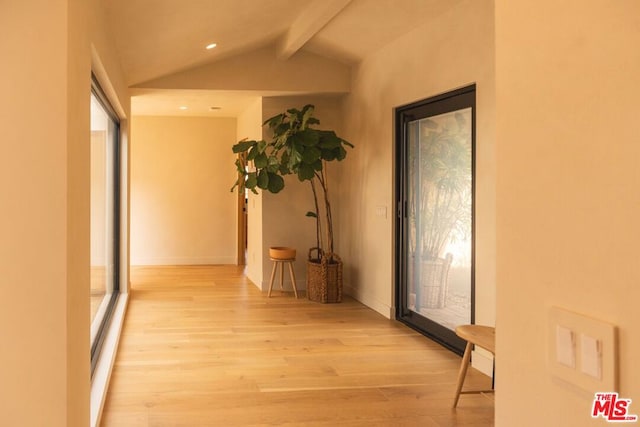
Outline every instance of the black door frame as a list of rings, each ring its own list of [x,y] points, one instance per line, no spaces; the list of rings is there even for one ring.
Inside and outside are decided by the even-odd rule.
[[[476,163],[475,159],[476,123],[476,84],[468,86],[396,108],[395,113],[395,200],[397,208],[395,235],[395,281],[396,319],[430,338],[456,353],[462,355],[466,342],[455,335],[453,331],[409,309],[408,304],[407,262],[408,256],[406,252],[408,207],[407,195],[408,189],[407,175],[408,165],[408,141],[406,128],[408,123],[426,117],[470,107],[472,108],[472,218],[471,230],[472,236],[471,261],[471,324],[475,323],[475,171]]]

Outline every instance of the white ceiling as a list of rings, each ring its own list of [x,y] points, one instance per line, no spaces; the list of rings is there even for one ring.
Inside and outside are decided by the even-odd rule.
[[[456,5],[462,0],[184,0],[103,0],[109,25],[113,33],[127,83],[132,86],[163,76],[221,60],[272,44],[280,46],[283,61],[298,50],[311,52],[347,64],[356,64],[386,44]],[[218,115],[229,116],[237,113],[256,97],[270,94],[211,91],[143,91],[137,90],[132,101],[133,114],[178,115]],[[190,103],[188,111],[177,110],[176,104]],[[216,49],[206,50],[204,46],[213,42],[217,43]],[[222,106],[222,110],[215,113],[208,109],[212,106]]]

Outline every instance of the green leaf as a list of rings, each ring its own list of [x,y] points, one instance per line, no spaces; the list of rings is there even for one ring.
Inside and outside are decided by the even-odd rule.
[[[254,161],[255,167],[259,169],[264,168],[268,165],[268,159],[265,153],[260,153],[255,157]]]
[[[248,161],[254,160],[257,155],[259,152],[258,146],[257,145],[252,147],[251,148],[248,153],[247,158]]]
[[[241,141],[234,145],[233,145],[232,149],[234,153],[239,153],[247,151],[250,148],[257,144],[257,142],[252,140],[250,141]]]
[[[341,161],[342,160],[346,157],[347,153],[344,147],[340,146],[337,150],[337,154],[336,156],[337,160]]]
[[[291,174],[291,170],[289,168],[287,164],[284,163],[280,165],[278,171],[281,175],[286,175]]]
[[[322,161],[323,160],[319,159],[311,165],[313,166],[313,167],[315,171],[321,171],[323,167]]]
[[[321,148],[332,149],[336,148],[340,146],[342,140],[332,131],[320,131],[320,141],[317,145]]]
[[[295,172],[296,171],[298,166],[302,163],[302,154],[294,147],[292,147],[290,156],[288,164],[288,168]]]
[[[315,147],[307,147],[302,154],[303,161],[308,164],[312,164],[321,158],[321,150]]]
[[[281,175],[287,175],[291,173],[289,169],[289,165],[290,157],[289,153],[286,151],[284,151],[280,159],[277,170]],[[269,170],[272,172],[277,172],[273,171]]]
[[[304,130],[305,129],[307,128],[309,119],[312,118],[313,113],[315,108],[314,105],[308,104],[303,107],[301,114],[301,126]]]
[[[269,185],[269,176],[268,172],[264,169],[263,169],[258,173],[257,180],[257,186],[262,189],[267,189]]]
[[[277,193],[281,191],[284,187],[284,179],[280,176],[274,173],[269,173],[268,178],[269,176],[268,190],[272,193]]]
[[[273,131],[275,136],[285,135],[290,128],[290,124],[288,123],[282,123],[275,127]]]
[[[257,174],[254,172],[252,172],[247,175],[247,179],[245,183],[245,186],[255,192],[255,188],[257,185]]]
[[[310,147],[318,145],[320,136],[317,130],[311,129],[305,129],[295,134],[295,138],[294,141],[306,147]]]
[[[322,149],[321,152],[321,156],[322,160],[328,161],[332,161],[336,159],[337,155],[337,149],[330,149],[332,150],[326,149]]]
[[[266,120],[263,124],[263,126],[267,125],[271,128],[272,128],[283,122],[284,116],[284,114],[279,114],[277,115],[272,117]]]
[[[309,211],[306,213],[307,218],[308,217],[310,217],[317,218],[317,214],[315,212]]]
[[[278,171],[280,167],[280,163],[278,159],[275,155],[273,155],[268,158],[268,163],[266,167],[266,169],[270,172],[274,173]]]
[[[299,165],[298,172],[298,178],[300,181],[311,180],[315,176],[315,172],[314,168],[310,165],[303,163]]]

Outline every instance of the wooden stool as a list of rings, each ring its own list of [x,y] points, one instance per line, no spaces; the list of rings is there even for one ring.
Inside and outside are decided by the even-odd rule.
[[[280,284],[281,290],[284,290],[283,284],[284,274],[284,263],[288,264],[291,279],[294,292],[295,298],[299,298],[298,297],[296,286],[295,276],[293,268],[293,263],[295,260],[295,258],[287,259],[274,258],[270,258],[273,263],[273,267],[271,275],[269,289],[268,293],[268,297],[271,297],[272,290],[275,276],[278,265],[280,265]]]
[[[461,394],[494,393],[492,378],[492,390],[462,391],[463,385],[471,357],[471,351],[474,344],[489,351],[495,356],[495,327],[475,325],[462,325],[455,328],[455,332],[459,337],[467,341],[467,342],[458,376],[455,398],[453,404],[453,408],[456,408],[460,395]]]

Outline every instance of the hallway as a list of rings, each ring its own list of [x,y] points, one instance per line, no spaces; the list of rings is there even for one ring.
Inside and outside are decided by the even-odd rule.
[[[102,420],[102,426],[255,426],[259,425],[370,426],[493,426],[493,398],[479,395],[462,396],[457,412],[450,410],[460,358],[398,322],[390,321],[348,297],[341,304],[321,305],[276,291],[270,300],[243,276],[240,266],[193,266],[189,267],[132,267],[132,291],[129,308]],[[477,371],[470,369],[465,387],[487,387],[491,380]]]

